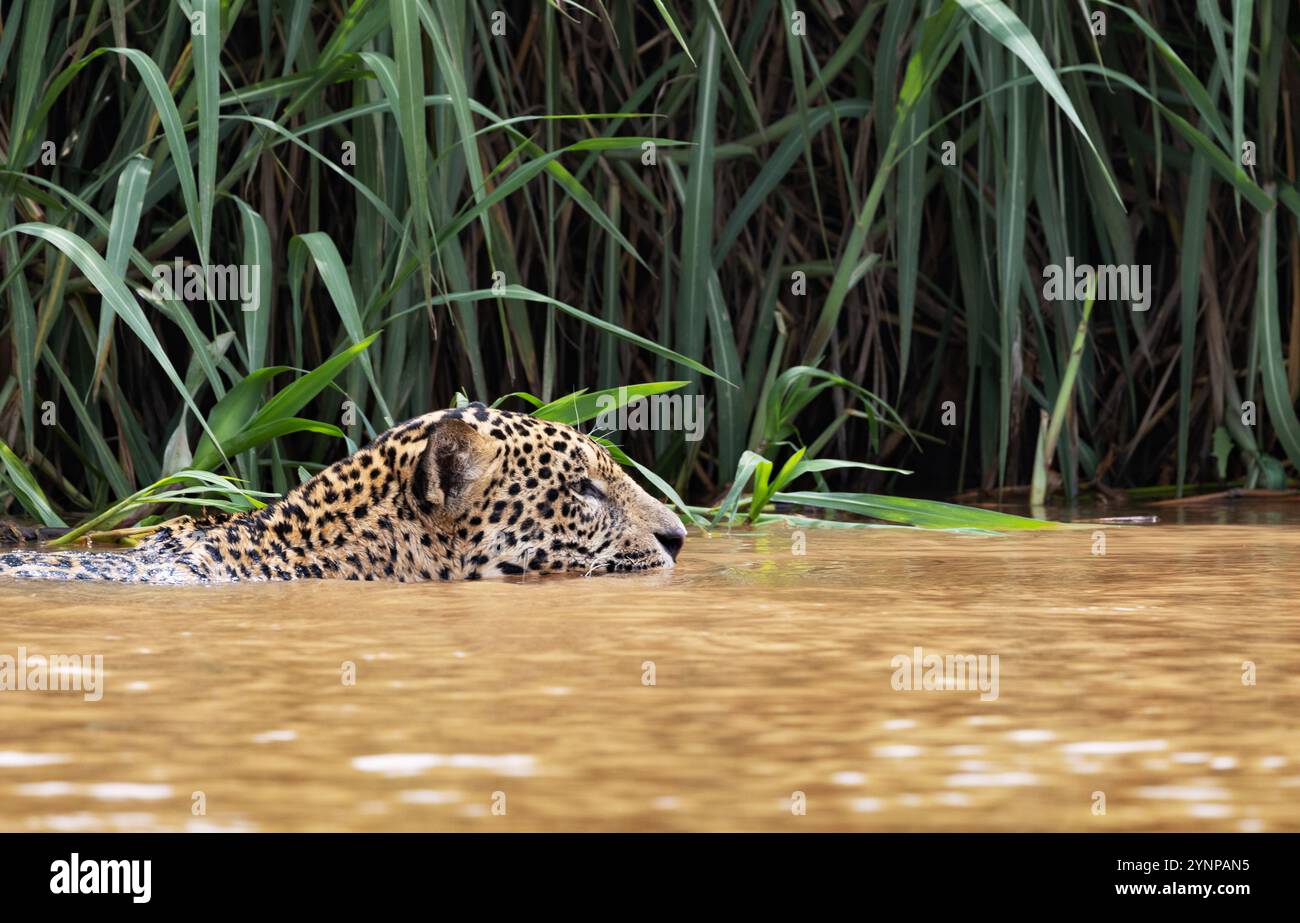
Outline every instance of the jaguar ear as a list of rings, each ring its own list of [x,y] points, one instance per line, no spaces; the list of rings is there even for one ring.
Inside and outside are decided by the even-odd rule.
[[[488,473],[494,458],[491,442],[465,421],[454,419],[445,419],[436,423],[431,429],[425,450],[417,466],[412,484],[413,495],[417,503],[444,510],[455,510],[470,492],[470,487]]]

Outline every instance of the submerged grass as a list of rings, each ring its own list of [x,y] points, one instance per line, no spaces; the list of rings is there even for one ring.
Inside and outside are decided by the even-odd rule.
[[[702,442],[675,431],[609,433],[617,452],[693,519],[716,525],[800,516],[795,507],[929,526],[1006,529],[1023,523],[883,494],[939,494],[1032,482],[1043,500],[1054,467],[1069,498],[1092,486],[1171,486],[1232,479],[1277,488],[1300,464],[1300,229],[1292,99],[1300,81],[1300,12],[1283,0],[1208,0],[1188,5],[962,0],[843,0],[804,7],[786,0],[478,4],[462,0],[204,0],[121,3],[13,0],[0,16],[0,504],[52,526],[79,521],[84,535],[191,502],[240,507],[278,493],[394,422],[466,398],[590,420],[596,391],[628,381],[705,396],[710,424]],[[1071,261],[1084,266],[1150,266],[1149,311],[1107,293],[1047,298],[1044,271]],[[157,277],[174,263],[243,274],[237,297]]]

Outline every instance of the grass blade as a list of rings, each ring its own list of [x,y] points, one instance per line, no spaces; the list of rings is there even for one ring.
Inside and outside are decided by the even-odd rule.
[[[997,532],[1049,530],[1062,528],[1059,523],[1016,516],[995,511],[934,501],[866,494],[795,492],[778,492],[773,499],[782,502],[852,513],[886,521],[933,529],[977,529]]]
[[[130,159],[119,176],[109,230],[105,261],[111,273],[119,275],[125,272],[138,228],[144,200],[152,170],[152,162],[140,156]],[[94,382],[93,389],[97,391],[107,357],[115,313],[110,305],[105,302],[101,307],[96,348]]]
[[[1106,167],[1076,111],[1074,106],[1040,47],[1018,16],[1000,0],[956,0],[971,18],[995,39],[1020,59],[1067,116],[1102,167],[1111,192],[1122,207],[1123,201],[1112,175]]]
[[[37,222],[28,222],[0,231],[0,238],[20,232],[37,237],[55,245],[71,259],[152,354],[203,428],[211,435],[206,421],[183,384],[165,350],[122,280],[113,274],[103,259],[82,238],[63,229]]]
[[[1260,359],[1264,396],[1270,419],[1281,443],[1293,465],[1300,470],[1300,424],[1290,395],[1282,349],[1278,303],[1276,240],[1276,209],[1262,215],[1259,245],[1257,286],[1255,304]]]
[[[3,467],[3,481],[13,492],[26,511],[31,515],[37,518],[47,527],[66,527],[66,523],[57,515],[35,478],[27,467],[1,439],[0,442],[0,467]]]

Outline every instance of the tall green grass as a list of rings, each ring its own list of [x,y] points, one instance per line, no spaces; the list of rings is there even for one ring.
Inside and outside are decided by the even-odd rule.
[[[184,471],[217,472],[224,480],[188,480],[195,494],[238,505],[288,486],[392,423],[464,397],[549,402],[586,388],[679,379],[708,398],[710,430],[701,443],[672,432],[615,434],[620,450],[697,516],[760,521],[780,503],[884,516],[887,493],[943,495],[967,488],[1046,482],[1053,466],[1071,497],[1099,482],[1117,487],[1233,479],[1278,485],[1300,462],[1300,193],[1294,180],[1300,15],[1287,0],[1198,0],[1198,4],[933,0],[473,3],[462,0],[138,0],[12,0],[0,25],[0,503],[52,525],[140,503],[160,480]],[[1152,308],[1043,299],[1044,265],[1151,264]],[[188,263],[250,266],[260,306],[152,294],[151,268],[180,258]]]

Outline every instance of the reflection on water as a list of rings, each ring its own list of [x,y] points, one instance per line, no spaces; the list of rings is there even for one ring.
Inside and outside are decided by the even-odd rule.
[[[1212,525],[1216,510],[1176,511],[1186,523],[1105,528],[1103,556],[1094,530],[998,537],[873,530],[808,530],[804,555],[788,531],[694,535],[674,572],[653,575],[414,586],[339,583],[172,589],[0,582],[0,655],[101,654],[105,689],[97,702],[73,692],[0,692],[0,830],[1224,830],[1300,830],[1300,608],[1296,604],[1300,541],[1295,504],[1277,504],[1260,524]],[[980,696],[975,657],[989,670],[997,656],[996,697]]]

